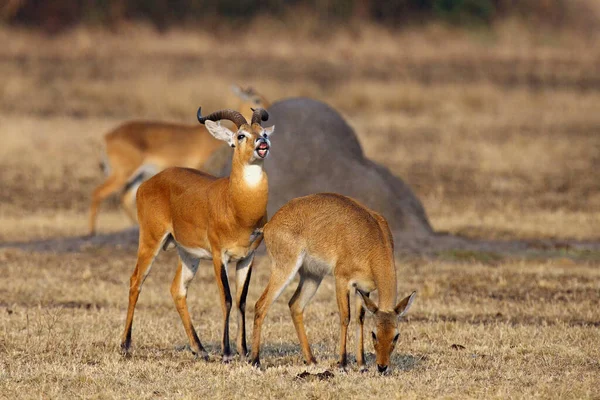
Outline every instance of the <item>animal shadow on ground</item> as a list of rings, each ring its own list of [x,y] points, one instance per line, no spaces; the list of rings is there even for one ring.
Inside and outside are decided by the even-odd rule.
[[[405,355],[399,354],[392,357],[392,361],[398,370],[403,371],[409,371],[417,367],[425,358],[423,357],[415,357],[411,355]],[[305,382],[326,381],[335,377],[335,373],[328,369],[321,372],[312,373],[306,370],[296,375],[293,379],[295,381]],[[375,356],[372,354],[367,354],[366,357],[368,365],[374,364]]]
[[[392,364],[396,369],[404,371],[409,371],[415,369],[425,361],[425,356],[415,356],[408,354],[395,354],[391,356]]]
[[[271,367],[287,365],[302,365],[302,353],[299,345],[292,343],[280,343],[276,344],[266,344],[261,347],[261,351],[263,366],[267,367]],[[163,349],[143,346],[138,349],[138,355],[134,353],[133,358],[150,359],[159,358],[160,354],[164,354],[172,352],[183,353],[192,352],[188,343],[182,343],[182,344],[164,348]],[[209,354],[209,362],[221,362],[221,357],[220,353],[221,349],[220,343],[214,342],[203,342],[203,345]],[[234,360],[242,361],[237,353]],[[312,346],[318,349],[324,346]]]
[[[202,342],[203,345],[208,353],[208,358],[207,360],[194,356],[188,343],[182,343],[178,345],[157,346],[151,345],[146,345],[142,344],[136,347],[129,353],[123,356],[123,360],[159,360],[170,356],[174,357],[182,362],[198,362],[221,363],[222,359],[220,352],[221,351],[221,347],[220,343],[214,342]]]
[[[136,249],[138,244],[139,230],[136,226],[121,231],[96,235],[92,236],[87,235],[68,237],[62,237],[46,239],[17,242],[8,242],[0,243],[0,248],[15,248],[37,252],[51,252],[64,253],[79,252],[101,247],[105,247],[123,249]]]
[[[415,356],[408,354],[403,354],[394,352],[391,357],[391,364],[394,370],[408,371],[412,370],[418,367],[421,363],[425,361],[426,357],[424,356]],[[376,361],[375,354],[370,352],[365,352],[365,360],[368,370],[376,370]],[[354,355],[349,354],[348,358],[350,370],[354,366],[356,366],[356,360]]]

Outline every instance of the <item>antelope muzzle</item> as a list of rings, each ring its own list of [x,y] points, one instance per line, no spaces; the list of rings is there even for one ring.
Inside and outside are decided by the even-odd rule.
[[[268,139],[266,138],[261,138],[256,141],[255,152],[256,156],[261,159],[262,159],[266,158],[269,152],[270,148],[270,144]]]

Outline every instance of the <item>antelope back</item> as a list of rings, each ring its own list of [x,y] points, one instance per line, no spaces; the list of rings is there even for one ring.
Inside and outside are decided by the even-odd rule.
[[[393,262],[393,244],[387,224],[383,225],[377,218],[382,218],[351,198],[335,193],[320,193],[291,200],[275,213],[264,229],[265,243],[269,252],[277,252],[277,247],[294,247],[326,262],[350,265],[362,265],[365,269],[372,265],[388,270],[395,280],[395,274]]]

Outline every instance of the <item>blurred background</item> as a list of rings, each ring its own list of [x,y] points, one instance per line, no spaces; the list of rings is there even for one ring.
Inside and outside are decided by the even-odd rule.
[[[0,226],[0,241],[86,233],[90,193],[104,178],[98,166],[103,148],[103,135],[122,122],[131,119],[149,119],[194,124],[197,105],[210,109],[238,106],[230,84],[249,86],[272,102],[288,97],[307,96],[327,102],[341,112],[354,128],[367,156],[389,167],[417,192],[435,229],[473,237],[496,238],[597,238],[600,204],[598,169],[600,162],[600,2],[593,0],[345,0],[307,1],[89,0],[3,0],[0,4]],[[100,212],[100,231],[112,231],[131,226],[115,201]]]
[[[385,0],[378,1],[368,0],[267,0],[259,1],[239,0],[173,0],[113,0],[101,1],[53,0],[49,1],[33,0],[5,0],[2,15],[4,19],[13,24],[24,24],[41,28],[49,32],[58,32],[78,24],[88,24],[114,28],[125,22],[147,21],[160,30],[166,30],[174,26],[183,26],[195,27],[199,24],[220,25],[224,22],[236,25],[247,23],[257,17],[268,17],[280,20],[298,19],[298,15],[315,19],[312,23],[343,24],[351,22],[380,24],[393,28],[414,26],[433,21],[440,21],[462,26],[491,25],[501,20],[514,17],[523,19],[532,24],[541,25],[555,30],[568,27],[585,30],[597,27],[597,2],[590,0]]]
[[[0,398],[44,397],[133,398],[181,397],[192,398],[350,398],[366,391],[379,398],[598,398],[600,271],[600,0],[260,0],[0,0]],[[433,228],[473,238],[530,242],[527,252],[497,251],[498,241],[480,251],[445,251],[398,255],[398,294],[418,293],[417,301],[402,324],[391,380],[376,376],[370,338],[366,347],[370,373],[359,374],[353,361],[348,375],[335,370],[339,325],[332,278],[324,280],[304,318],[320,368],[331,368],[336,377],[329,381],[298,381],[299,374],[305,370],[287,304],[296,285],[291,285],[271,309],[264,335],[264,372],[259,375],[239,362],[223,367],[218,356],[222,331],[221,312],[212,267],[200,267],[189,296],[192,319],[213,360],[206,364],[179,350],[187,342],[168,290],[177,260],[176,251],[161,253],[143,290],[134,323],[134,359],[123,359],[117,349],[125,315],[129,278],[135,264],[137,237],[116,196],[99,211],[97,243],[80,237],[88,233],[88,214],[92,191],[106,179],[100,167],[106,133],[132,118],[197,125],[196,111],[240,106],[231,84],[250,87],[272,103],[289,97],[306,96],[326,102],[339,111],[354,129],[366,155],[385,166],[411,186],[423,204]],[[253,321],[253,306],[268,281],[268,260],[258,257],[249,290],[247,322]],[[348,350],[353,354],[355,339],[352,324]],[[299,148],[289,158],[311,156]],[[273,151],[278,151],[277,131],[272,138]]]

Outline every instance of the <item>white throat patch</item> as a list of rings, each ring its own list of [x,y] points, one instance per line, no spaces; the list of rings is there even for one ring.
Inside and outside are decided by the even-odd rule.
[[[263,169],[261,165],[244,165],[243,176],[245,181],[249,186],[253,187],[259,184],[262,179],[263,175]]]

